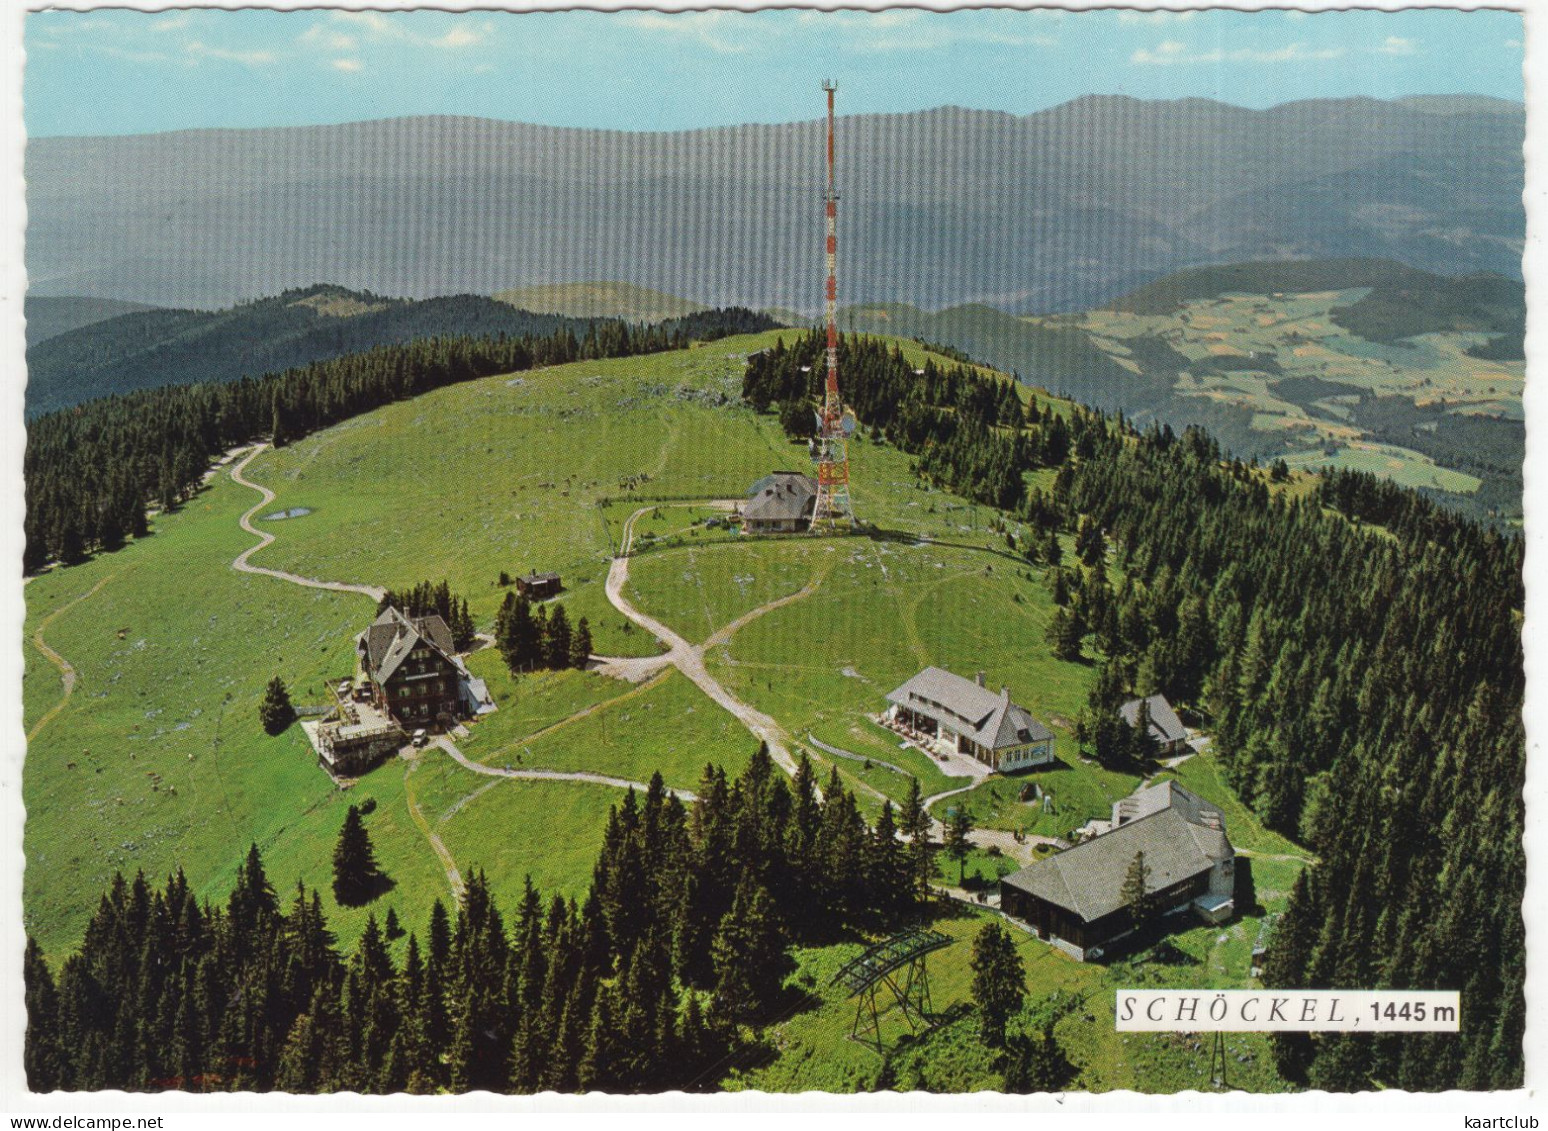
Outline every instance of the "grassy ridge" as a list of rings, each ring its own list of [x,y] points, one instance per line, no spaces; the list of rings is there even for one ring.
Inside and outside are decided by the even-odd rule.
[[[492,296],[497,300],[519,309],[579,318],[616,318],[634,322],[657,322],[707,309],[706,305],[647,288],[620,282],[585,282],[529,286],[501,291]]]

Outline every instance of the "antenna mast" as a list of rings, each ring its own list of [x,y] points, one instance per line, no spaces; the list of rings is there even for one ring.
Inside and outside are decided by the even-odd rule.
[[[813,444],[813,457],[816,463],[818,487],[811,524],[812,531],[853,529],[855,521],[850,499],[847,439],[855,426],[854,414],[845,412],[839,393],[836,267],[836,229],[837,197],[834,168],[834,98],[838,83],[825,79],[822,84],[827,101],[826,165],[827,175],[825,198],[826,226],[826,383],[821,407],[817,414],[818,429]]]

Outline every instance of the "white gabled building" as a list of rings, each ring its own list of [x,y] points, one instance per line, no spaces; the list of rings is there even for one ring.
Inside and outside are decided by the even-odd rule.
[[[1026,709],[1011,701],[1008,687],[996,694],[985,686],[983,672],[973,681],[931,665],[889,694],[884,720],[892,725],[919,732],[1000,772],[1025,769],[1054,761],[1054,735]]]

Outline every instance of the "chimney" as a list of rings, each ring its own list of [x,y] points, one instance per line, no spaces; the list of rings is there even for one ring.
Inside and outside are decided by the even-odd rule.
[[[976,684],[981,688],[986,687],[986,672],[983,670],[979,670],[976,674]]]

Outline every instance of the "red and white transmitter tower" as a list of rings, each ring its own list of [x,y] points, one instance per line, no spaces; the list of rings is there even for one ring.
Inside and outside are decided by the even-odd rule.
[[[822,84],[827,100],[826,190],[825,195],[826,227],[826,321],[827,327],[825,392],[817,416],[817,433],[812,443],[812,455],[816,465],[818,485],[811,525],[814,532],[854,528],[855,519],[850,498],[847,442],[855,427],[855,417],[844,408],[839,394],[836,267],[836,230],[837,196],[834,171],[834,98],[838,83],[826,79]]]

